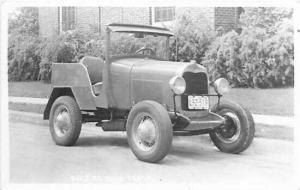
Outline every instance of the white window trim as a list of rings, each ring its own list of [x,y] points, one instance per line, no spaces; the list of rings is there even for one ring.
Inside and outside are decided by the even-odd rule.
[[[170,25],[171,25],[175,22],[176,18],[176,7],[173,9],[175,9],[174,12],[174,20],[168,21],[160,21],[156,22],[155,19],[155,8],[158,8],[156,7],[151,7],[151,13],[152,11],[151,17],[153,27],[154,26],[164,27]]]
[[[60,13],[59,18],[59,25],[60,31],[59,32],[61,35],[63,31],[62,28],[62,6],[60,6],[59,9],[59,15]]]

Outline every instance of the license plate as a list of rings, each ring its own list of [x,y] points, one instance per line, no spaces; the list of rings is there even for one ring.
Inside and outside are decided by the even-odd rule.
[[[188,96],[188,108],[191,109],[209,109],[209,100],[208,96]]]

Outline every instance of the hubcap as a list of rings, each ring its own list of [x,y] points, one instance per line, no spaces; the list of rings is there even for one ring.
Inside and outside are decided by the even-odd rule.
[[[136,117],[133,128],[133,138],[137,146],[144,151],[148,151],[154,147],[156,140],[156,124],[153,118],[149,115],[145,113],[141,113],[143,114],[140,114]]]
[[[222,141],[226,143],[231,143],[237,140],[240,135],[241,131],[241,124],[239,119],[237,115],[234,113],[230,111],[224,111],[220,113],[219,114],[225,118],[225,126],[220,129],[216,134],[219,138]]]
[[[58,107],[56,111],[54,123],[54,130],[56,134],[58,137],[62,137],[67,133],[71,126],[71,121],[68,109],[63,105],[62,105]]]

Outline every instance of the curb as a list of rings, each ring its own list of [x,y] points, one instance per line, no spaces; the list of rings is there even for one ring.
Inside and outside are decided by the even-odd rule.
[[[49,123],[48,120],[43,120],[43,115],[41,114],[36,113],[28,112],[19,111],[9,110],[9,120],[15,121],[19,121],[23,122],[30,123],[38,125],[48,126]]]
[[[274,125],[276,126],[264,125],[256,124],[255,138],[256,137],[274,139],[279,139],[284,140],[293,141],[294,128],[283,126]],[[19,111],[9,110],[9,119],[12,121],[16,121],[30,123],[43,126],[47,126],[49,125],[49,121],[47,120],[43,120],[43,116],[42,114],[27,112]]]
[[[9,102],[16,103],[32,104],[46,105],[48,101],[48,99],[42,98],[38,98],[22,97],[9,97]]]

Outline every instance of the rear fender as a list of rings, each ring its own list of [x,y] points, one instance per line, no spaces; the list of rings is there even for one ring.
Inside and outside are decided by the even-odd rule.
[[[49,119],[50,112],[52,105],[57,98],[61,96],[69,96],[74,97],[74,95],[70,87],[65,87],[63,88],[53,88],[51,94],[44,111],[43,118],[45,120]]]
[[[93,97],[87,88],[81,87],[54,87],[52,90],[51,94],[45,109],[44,112],[43,118],[44,120],[49,119],[50,112],[52,105],[57,98],[61,96],[70,96],[74,98],[78,105],[80,109],[80,110],[89,111],[94,111],[97,109]]]

